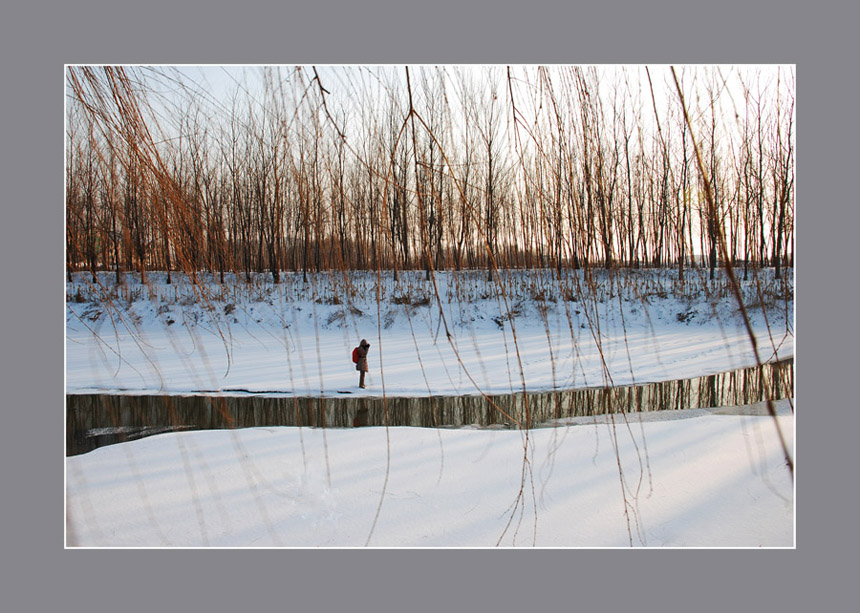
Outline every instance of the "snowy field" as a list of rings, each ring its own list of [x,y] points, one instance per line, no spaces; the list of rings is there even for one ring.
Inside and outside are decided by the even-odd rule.
[[[386,428],[333,429],[263,428],[163,434],[66,458],[67,546],[102,547],[794,547],[794,484],[776,431],[778,426],[793,458],[794,412],[790,401],[779,401],[777,421],[757,407],[712,411],[700,409],[662,414],[572,419],[559,427],[524,430]],[[84,278],[67,285],[66,392],[157,393],[256,391],[303,395],[333,394],[342,389],[374,395],[490,393],[677,379],[753,365],[756,357],[732,295],[719,283],[698,282],[671,291],[671,274],[622,285],[607,277],[592,286],[589,300],[565,293],[566,287],[509,282],[502,297],[483,282],[440,275],[436,289],[414,277],[399,284],[352,278],[348,289],[333,278],[304,284],[298,274],[279,286],[257,281],[252,288],[206,286],[206,297],[153,275],[148,284],[129,283],[123,288],[91,288]],[[760,356],[764,360],[794,356],[793,301],[772,300],[769,309],[749,308]],[[348,354],[362,337],[371,342],[369,387],[361,392]],[[743,289],[749,306],[768,302],[777,282],[764,279]],[[112,300],[109,308],[91,300],[98,291]]]
[[[379,285],[379,303],[375,274],[352,280],[348,289],[337,276],[316,278],[304,285],[300,275],[290,275],[282,285],[260,282],[248,287],[206,285],[210,309],[187,283],[164,284],[163,275],[151,275],[150,284],[129,283],[119,292],[109,284],[112,275],[103,275],[104,288],[91,288],[86,281],[67,285],[66,390],[70,393],[99,392],[152,393],[259,391],[313,396],[357,389],[358,378],[349,355],[363,337],[371,343],[367,394],[401,396],[474,394],[647,382],[692,377],[754,365],[756,357],[733,296],[718,282],[711,291],[706,281],[689,280],[684,293],[673,291],[674,273],[645,272],[633,286],[608,278],[601,278],[588,299],[564,300],[558,296],[580,288],[572,282],[561,288],[549,281],[535,288],[533,278],[513,278],[502,297],[482,272],[455,278],[440,273],[436,290],[419,273],[396,284],[389,278]],[[749,311],[762,361],[794,356],[793,301],[778,301],[766,312],[751,306]],[[773,293],[766,280],[744,286],[749,306],[764,301],[758,294],[760,286]],[[110,309],[90,301],[101,291],[112,301]]]
[[[632,418],[629,427],[622,420],[580,419],[568,426],[527,431],[447,430],[408,428],[339,430],[267,428],[165,434],[99,449],[67,460],[67,540],[70,547],[473,547],[792,547],[794,543],[794,497],[792,480],[776,437],[772,417],[762,415],[713,414],[703,409],[665,415],[655,414]],[[787,401],[778,402],[780,426],[791,444],[794,419]]]

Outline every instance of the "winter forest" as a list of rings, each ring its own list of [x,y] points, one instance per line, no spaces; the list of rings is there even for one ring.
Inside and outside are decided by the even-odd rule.
[[[682,281],[687,269],[706,266],[710,273],[727,261],[748,269],[772,265],[778,278],[793,260],[794,164],[794,73],[786,67],[381,67],[263,67],[230,72],[230,87],[217,97],[179,68],[70,67],[68,71],[66,202],[68,271],[126,271],[177,270],[243,274],[266,272],[278,283],[280,271],[365,270],[436,270],[541,268],[563,269],[673,267]]]

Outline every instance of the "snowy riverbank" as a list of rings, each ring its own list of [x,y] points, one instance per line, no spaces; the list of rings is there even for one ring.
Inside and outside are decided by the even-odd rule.
[[[330,394],[358,386],[350,352],[362,337],[371,342],[368,394],[403,396],[490,393],[645,382],[698,376],[753,365],[756,357],[736,303],[724,282],[709,283],[688,271],[686,285],[680,290],[673,271],[642,271],[625,280],[603,274],[585,291],[580,277],[558,284],[549,273],[542,277],[511,272],[502,295],[495,284],[484,281],[485,273],[438,274],[436,287],[424,281],[421,273],[402,274],[398,284],[388,277],[379,284],[373,273],[344,278],[320,274],[303,283],[299,274],[289,276],[279,285],[258,281],[250,285],[206,283],[204,296],[180,279],[168,286],[163,275],[151,274],[147,284],[129,282],[117,290],[103,274],[104,288],[92,288],[83,275],[67,287],[66,392],[189,393],[238,389],[308,395]],[[793,301],[773,300],[774,282],[764,275],[759,283],[749,282],[743,288],[761,359],[769,360],[794,356]],[[755,304],[772,302],[766,311]]]
[[[338,430],[267,428],[165,434],[105,448],[67,460],[67,538],[69,546],[118,547],[490,547],[790,547],[794,545],[794,497],[792,480],[776,437],[773,419],[766,415],[696,410],[632,416],[628,425],[620,418],[579,418],[569,426],[528,431],[444,430],[409,428]],[[779,401],[779,425],[793,447],[793,415],[788,401]]]
[[[758,407],[715,411],[705,409],[570,419],[558,427],[529,430],[436,429],[407,427],[342,429],[272,427],[167,433],[103,448],[66,459],[67,545],[89,547],[786,547],[794,546],[794,486],[778,431],[793,458],[794,414],[791,401],[779,401],[776,421]],[[588,288],[512,273],[503,285],[489,284],[479,276],[439,274],[435,288],[413,273],[396,282],[368,274],[348,278],[287,276],[285,283],[204,284],[202,294],[186,283],[167,284],[158,274],[141,284],[90,286],[84,277],[66,285],[66,393],[228,393],[232,390],[315,396],[345,390],[375,396],[455,395],[647,382],[698,376],[755,364],[753,345],[726,284],[692,277],[680,288],[670,271],[647,271],[622,280],[606,275],[592,280]],[[742,287],[761,359],[794,356],[793,300],[781,300],[785,288],[765,276]],[[360,391],[349,353],[362,337],[371,341],[369,388]]]

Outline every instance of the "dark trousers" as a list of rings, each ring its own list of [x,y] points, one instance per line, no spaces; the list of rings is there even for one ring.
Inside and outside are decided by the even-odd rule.
[[[365,388],[365,371],[361,370],[363,371],[360,371],[360,377],[359,386],[363,388],[364,386]]]

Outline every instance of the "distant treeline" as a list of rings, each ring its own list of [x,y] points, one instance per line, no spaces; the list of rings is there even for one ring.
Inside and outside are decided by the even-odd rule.
[[[217,100],[185,73],[171,69],[84,66],[67,69],[66,176],[67,272],[115,270],[119,282],[124,271],[235,272],[241,278],[268,271],[278,283],[281,271],[449,269],[632,267],[676,267],[682,279],[687,266],[716,267],[728,261],[746,268],[793,266],[795,124],[793,70],[784,68],[734,69],[687,68],[678,72],[689,120],[672,80],[643,68],[537,67],[334,69],[260,67],[253,85],[238,83],[229,100]]]

